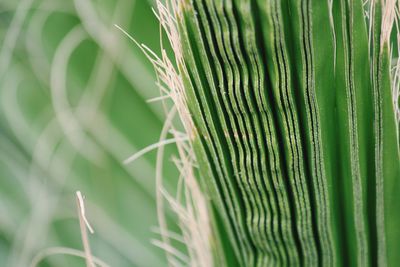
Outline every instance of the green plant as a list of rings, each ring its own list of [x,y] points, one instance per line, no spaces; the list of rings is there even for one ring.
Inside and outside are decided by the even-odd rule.
[[[186,1],[169,1],[166,7],[159,6],[159,17],[174,48],[177,74],[168,58],[152,59],[160,78],[171,90],[189,136],[199,169],[198,180],[207,196],[212,232],[209,238],[215,266],[395,266],[400,260],[400,196],[397,192],[400,188],[398,78],[399,67],[398,54],[398,1],[324,1],[200,0]]]
[[[157,229],[156,201],[154,176],[156,164],[155,153],[148,153],[132,164],[124,166],[123,161],[131,154],[156,141],[163,126],[164,116],[162,106],[158,103],[146,103],[149,99],[159,96],[152,67],[142,53],[120,34],[112,24],[118,23],[152,48],[159,49],[159,24],[151,9],[155,1],[111,0],[98,1],[88,0],[65,1],[51,0],[1,0],[0,5],[0,267],[28,267],[37,256],[44,255],[37,266],[43,267],[54,266],[83,266],[84,260],[75,256],[59,254],[64,251],[76,253],[83,249],[74,197],[76,190],[80,190],[85,194],[88,220],[92,223],[95,233],[89,237],[93,255],[99,258],[111,266],[166,266],[164,252],[152,244],[151,239],[161,239]],[[173,191],[177,174],[175,167],[166,160],[163,173],[165,187]],[[165,150],[166,158],[176,150],[168,146]],[[174,223],[168,211],[166,216],[170,226]]]
[[[84,262],[79,257],[93,258],[86,263],[108,266],[198,266],[397,266],[400,261],[399,166],[399,73],[399,1],[385,0],[135,0],[83,0],[65,1],[43,0],[5,0],[0,3],[0,169],[0,266],[78,266]],[[96,233],[86,237],[82,211],[76,212],[73,196],[77,189],[85,193],[87,215]],[[138,44],[144,55],[114,28],[113,23],[148,46]],[[162,94],[158,98],[152,69],[144,54],[151,61],[158,75],[157,83]],[[158,23],[150,8],[156,8],[156,14],[166,34],[158,35]],[[176,142],[176,149],[164,145]],[[76,216],[81,224],[82,242]],[[158,153],[145,153],[157,147]],[[161,55],[151,52],[160,49],[161,35]],[[150,99],[163,104],[145,103]],[[158,218],[159,229],[152,229]],[[146,148],[158,138],[159,142]]]

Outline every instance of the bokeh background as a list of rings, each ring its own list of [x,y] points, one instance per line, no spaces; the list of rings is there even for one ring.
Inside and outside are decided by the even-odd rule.
[[[151,0],[0,0],[0,266],[17,267],[30,266],[35,256],[47,254],[53,248],[63,247],[82,250],[82,246],[75,197],[75,192],[79,189],[85,195],[87,217],[96,232],[89,237],[93,254],[111,266],[166,266],[164,252],[150,241],[160,239],[157,227],[155,184],[156,151],[151,151],[129,165],[122,164],[126,158],[145,147],[158,141],[165,117],[163,106],[159,101],[147,102],[160,95],[153,68],[140,49],[113,25],[118,25],[139,41],[155,51],[160,51],[160,26],[151,8],[156,4]],[[174,146],[167,146],[164,161],[163,177],[166,189],[173,193],[178,174],[169,157],[175,153]],[[77,257],[62,255],[48,255],[37,266],[85,266],[85,261]],[[175,219],[167,213],[167,217],[172,225]]]

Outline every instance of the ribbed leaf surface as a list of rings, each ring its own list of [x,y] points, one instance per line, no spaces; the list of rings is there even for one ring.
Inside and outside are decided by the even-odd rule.
[[[395,251],[400,247],[400,196],[396,191],[400,189],[399,148],[392,94],[393,85],[390,69],[390,43],[382,37],[387,29],[387,3],[364,3],[360,1],[327,1],[197,0],[181,2],[182,13],[178,18],[184,63],[180,68],[184,78],[188,104],[197,133],[194,143],[200,166],[201,178],[211,199],[215,219],[214,225],[222,240],[226,263],[231,266],[236,262],[241,266],[395,266],[399,256]]]

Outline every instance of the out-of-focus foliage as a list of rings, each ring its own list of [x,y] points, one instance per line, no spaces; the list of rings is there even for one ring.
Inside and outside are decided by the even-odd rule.
[[[0,266],[28,266],[34,257],[52,247],[82,248],[75,204],[75,191],[80,190],[85,194],[87,215],[95,230],[95,234],[90,236],[93,254],[112,266],[165,266],[165,259],[162,251],[151,244],[151,239],[160,237],[152,228],[157,225],[154,182],[155,164],[155,152],[150,152],[128,166],[121,163],[130,155],[150,144],[157,142],[165,117],[161,104],[145,102],[159,95],[152,66],[138,48],[113,26],[119,25],[141,42],[146,44],[153,50],[159,51],[159,24],[151,9],[153,2],[142,0],[106,0],[102,1],[84,0],[65,1],[59,0],[2,0],[0,4],[0,203]],[[39,266],[84,266],[84,261],[76,257],[61,255],[52,255],[40,262]],[[175,184],[177,173],[166,156],[164,170],[166,186]],[[173,149],[167,149],[167,153],[174,153]]]

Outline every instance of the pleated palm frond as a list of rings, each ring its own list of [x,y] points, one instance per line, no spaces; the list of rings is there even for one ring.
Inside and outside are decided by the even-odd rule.
[[[159,77],[178,96],[174,99],[189,136],[198,167],[197,179],[206,197],[211,225],[208,251],[203,251],[205,255],[213,254],[214,266],[394,266],[400,262],[400,209],[399,106],[398,18],[400,3],[396,1],[333,1],[307,0],[299,1],[261,0],[176,0],[159,7],[159,16],[175,53],[175,63],[164,57],[155,63]],[[170,260],[171,265],[178,266],[176,262]],[[177,72],[171,67],[176,63]]]
[[[92,254],[99,266],[180,266],[202,267],[221,266],[383,266],[397,266],[400,261],[400,176],[399,141],[400,35],[399,26],[400,2],[395,0],[232,0],[100,1],[4,0],[0,5],[0,69],[0,266],[79,266],[84,258],[74,197],[76,189],[85,193],[86,213],[96,233],[89,236]],[[121,35],[117,28],[133,36],[138,48]],[[159,22],[165,31],[159,35]],[[158,148],[157,153],[146,153],[154,148]],[[175,148],[163,146],[176,142]]]

